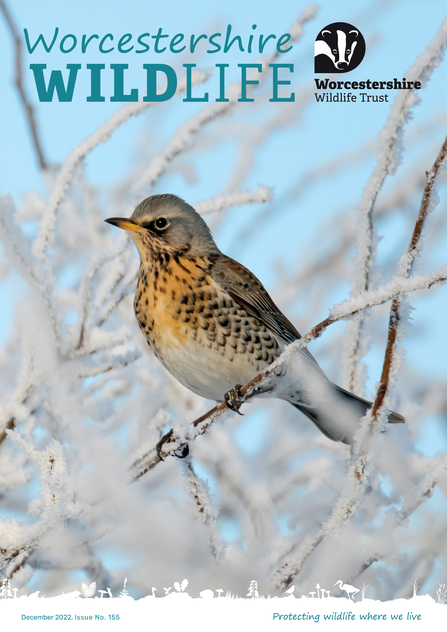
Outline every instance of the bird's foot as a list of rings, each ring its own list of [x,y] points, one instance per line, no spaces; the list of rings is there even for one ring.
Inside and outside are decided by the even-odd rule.
[[[240,412],[240,408],[243,402],[241,400],[241,391],[242,385],[236,384],[232,389],[225,394],[225,400],[226,406],[235,412],[242,416],[244,415]]]
[[[190,451],[189,444],[183,444],[178,450],[174,451],[173,455],[180,459],[184,459],[185,458],[189,455]]]
[[[174,441],[173,436],[173,431],[172,429],[163,436],[156,446],[156,451],[158,456],[161,461],[164,461],[167,454],[163,452],[163,446],[167,443]],[[189,453],[189,444],[184,444],[174,451],[172,455],[178,458],[186,458]]]

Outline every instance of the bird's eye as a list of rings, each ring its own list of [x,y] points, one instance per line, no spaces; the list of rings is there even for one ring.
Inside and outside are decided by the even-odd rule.
[[[164,217],[160,217],[154,221],[154,225],[155,229],[159,230],[163,230],[169,226],[169,224],[168,220]]]

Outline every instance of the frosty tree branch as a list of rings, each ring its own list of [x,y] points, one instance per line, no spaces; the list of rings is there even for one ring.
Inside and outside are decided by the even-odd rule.
[[[432,198],[435,182],[440,169],[444,162],[447,152],[447,136],[430,171],[426,173],[426,183],[418,216],[408,248],[399,265],[399,273],[402,278],[408,278],[412,271],[416,257],[420,251],[422,233],[428,213],[432,211],[438,200],[433,203]],[[372,418],[377,419],[379,412],[384,405],[385,399],[389,389],[390,377],[394,367],[394,356],[399,322],[401,318],[400,314],[401,296],[396,296],[393,300],[391,308],[387,344],[380,386],[372,409]]]
[[[247,190],[242,192],[216,196],[216,197],[199,202],[194,205],[195,210],[201,215],[204,215],[220,211],[227,208],[251,204],[267,203],[272,201],[273,197],[273,188],[258,184],[258,188],[257,193],[251,190]]]
[[[420,483],[416,489],[412,491],[404,501],[400,511],[392,511],[386,516],[382,530],[384,541],[393,534],[396,529],[403,526],[410,516],[425,502],[430,498],[439,482],[447,476],[447,458],[442,458],[435,467]],[[354,581],[374,563],[384,558],[384,553],[378,552],[362,564],[357,576],[351,581]]]
[[[36,121],[34,109],[29,100],[23,83],[22,64],[22,45],[17,28],[13,20],[5,1],[0,0],[0,8],[4,15],[5,19],[14,41],[15,55],[15,68],[16,72],[15,81],[15,85],[18,91],[22,104],[24,108],[34,146],[38,159],[41,170],[46,170],[48,166],[42,147],[39,130]]]
[[[394,173],[401,161],[401,155],[404,129],[409,119],[411,109],[419,103],[419,98],[413,90],[399,92],[392,106],[386,123],[379,137],[379,147],[376,165],[370,179],[365,188],[358,210],[358,222],[357,253],[354,266],[355,274],[352,286],[352,296],[368,289],[370,285],[370,278],[374,255],[373,214],[376,199],[388,174]],[[447,18],[432,41],[409,69],[405,75],[410,80],[419,80],[424,86],[430,78],[433,71],[439,64],[443,57],[447,43]],[[363,324],[363,313],[351,322],[346,345],[346,356],[343,383],[350,391],[361,390],[361,385],[357,383],[357,375],[360,359],[360,342]]]
[[[223,544],[219,537],[216,521],[219,513],[212,507],[207,486],[198,476],[194,469],[191,456],[189,454],[182,462],[186,488],[198,513],[201,520],[209,531],[210,545],[210,551],[213,558],[217,563],[223,552]]]
[[[327,536],[335,534],[357,511],[363,499],[363,491],[368,477],[371,473],[371,462],[370,445],[371,439],[378,431],[385,415],[386,395],[396,379],[400,358],[396,358],[395,348],[400,322],[399,308],[401,301],[400,294],[392,302],[386,351],[380,384],[372,407],[367,413],[357,433],[358,444],[354,446],[357,454],[355,464],[349,469],[346,486],[339,498],[331,516],[321,528],[316,536],[307,538],[300,547],[293,564],[282,573],[277,588],[285,589],[300,571],[304,562],[316,548]],[[431,198],[436,177],[445,159],[447,152],[447,136],[431,170],[427,174],[426,183],[418,216],[409,246],[400,263],[399,276],[403,279],[408,279],[413,267],[414,260],[420,249],[420,241],[425,221],[429,211],[433,209]]]
[[[422,275],[409,279],[395,278],[383,288],[372,292],[364,292],[361,296],[348,300],[332,309],[330,315],[306,333],[302,338],[288,346],[278,359],[241,389],[241,401],[244,402],[264,392],[272,389],[272,380],[276,369],[311,341],[320,336],[327,327],[336,322],[347,319],[367,308],[383,304],[392,298],[401,294],[428,288],[447,279],[447,266],[430,275]],[[183,445],[191,441],[208,430],[210,426],[229,410],[225,403],[218,405],[194,421],[188,432],[178,429],[177,434],[172,429],[160,440],[158,451],[154,454],[144,463],[139,463],[133,474],[135,480],[153,468],[166,457],[172,455]]]
[[[138,196],[146,195],[148,191],[166,171],[172,160],[190,147],[194,136],[205,126],[227,113],[237,104],[241,91],[240,83],[232,83],[228,88],[227,93],[228,102],[215,102],[203,108],[198,115],[192,117],[179,127],[160,155],[153,158],[147,169],[135,183],[134,189]],[[310,5],[302,13],[300,17],[290,27],[291,42],[297,42],[302,37],[304,25],[316,16],[317,10],[316,6]],[[277,59],[279,54],[277,50],[271,56],[262,56],[255,62],[262,65],[263,71],[257,85],[247,85],[247,94],[264,83],[269,75],[269,65]],[[251,79],[255,78],[254,74],[254,70],[247,74]]]
[[[39,258],[43,258],[47,249],[51,243],[57,209],[73,179],[77,166],[97,145],[107,142],[114,131],[132,117],[140,115],[155,103],[141,101],[127,104],[114,113],[106,123],[100,126],[89,136],[80,143],[69,155],[60,172],[50,195],[47,206],[43,215],[40,225],[39,233],[33,245],[34,252]],[[193,73],[192,85],[201,84],[209,78],[209,73],[197,71]],[[184,92],[186,88],[186,78],[182,77],[178,82],[176,94]]]

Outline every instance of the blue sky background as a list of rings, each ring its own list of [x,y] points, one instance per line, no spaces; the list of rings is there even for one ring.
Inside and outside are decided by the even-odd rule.
[[[282,35],[308,4],[288,1],[268,2],[261,0],[231,0],[212,7],[204,0],[165,3],[134,0],[119,2],[107,0],[66,2],[20,0],[8,3],[20,32],[26,27],[33,41],[41,33],[49,40],[58,26],[61,36],[73,32],[79,39],[84,35],[113,33],[117,41],[122,34],[154,33],[161,26],[166,33],[211,34],[232,23],[234,34],[249,35],[255,23],[258,33]],[[278,268],[289,274],[301,267],[309,243],[321,250],[331,244],[331,234],[322,231],[322,226],[339,212],[355,209],[375,162],[374,151],[364,152],[347,168],[305,188],[294,204],[289,201],[255,230],[251,223],[262,214],[263,207],[234,208],[214,234],[220,249],[252,269],[274,295]],[[24,51],[25,84],[37,118],[46,155],[51,163],[62,164],[71,151],[121,106],[113,102],[87,103],[88,83],[87,63],[129,63],[128,86],[144,88],[143,63],[181,64],[190,61],[205,69],[217,63],[230,63],[229,81],[238,79],[237,63],[255,61],[259,55],[234,51],[226,55],[173,56],[169,54],[95,54],[93,46],[85,56],[78,49],[67,55],[55,50],[49,55],[37,51],[31,56]],[[445,0],[338,1],[321,0],[317,18],[306,25],[302,39],[284,61],[295,64],[293,88],[297,96],[313,85],[313,46],[316,35],[327,24],[340,21],[352,23],[362,31],[367,43],[367,53],[360,67],[340,79],[375,80],[400,79],[435,34],[446,14]],[[255,189],[258,182],[275,188],[275,200],[280,200],[306,173],[374,141],[385,122],[391,104],[317,104],[311,99],[298,121],[276,133],[257,149],[255,164],[244,185]],[[186,104],[175,98],[116,130],[110,142],[97,148],[87,157],[86,172],[90,184],[107,190],[133,171],[142,153],[147,161],[163,147],[181,123],[200,110],[201,104]],[[0,105],[0,193],[10,193],[18,206],[26,192],[37,191],[45,196],[49,193],[36,162],[21,104],[13,84],[13,60],[11,36],[0,18],[0,81],[2,97]],[[429,295],[412,296],[414,323],[408,335],[406,364],[417,366],[426,378],[445,376],[447,347],[445,334],[446,288],[434,288]],[[430,167],[447,131],[447,63],[443,63],[421,94],[422,102],[415,110],[409,133],[424,124],[426,128],[419,142],[404,153],[405,165],[418,167],[422,172]],[[231,137],[199,158],[197,182],[187,182],[177,171],[161,179],[154,192],[173,192],[193,203],[223,192],[222,172],[237,160],[237,145]],[[38,103],[29,63],[48,63],[48,69],[63,69],[67,63],[82,63],[73,103]],[[418,193],[404,211],[377,223],[382,238],[377,257],[390,277],[409,239],[407,213],[415,216],[420,200]],[[306,294],[300,294],[284,309],[301,332],[325,317],[331,305],[349,296],[349,276],[329,290],[330,302],[325,302],[311,318]],[[0,345],[10,338],[17,298],[26,290],[17,276],[0,280]],[[447,447],[447,436],[436,418],[427,420],[419,440],[419,448],[431,455]],[[418,272],[428,273],[445,264],[447,241],[445,224],[441,224],[441,234],[432,249],[425,251],[418,264]],[[312,343],[311,350],[334,380],[340,379],[338,358],[324,356],[325,342],[342,331],[343,323],[330,328],[322,339]],[[371,394],[380,374],[384,348],[382,339],[375,344],[367,357],[370,373],[367,390]],[[252,436],[254,424],[259,429],[260,443],[269,439],[262,435],[264,411],[246,417],[234,436],[243,446],[247,433]],[[247,126],[263,125],[266,111],[247,109]],[[69,270],[61,283],[76,285],[83,270]],[[105,218],[110,216],[106,193],[100,199]],[[446,216],[445,194],[435,213]],[[110,96],[110,77],[105,79],[103,94]],[[216,95],[215,78],[204,89]],[[381,196],[385,198],[393,182],[387,183]],[[31,224],[25,228],[33,235],[38,226]],[[440,116],[445,122],[434,126]]]
[[[257,24],[257,33],[283,34],[307,3],[277,2],[272,12],[270,2],[231,0],[211,11],[203,0],[170,3],[171,11],[160,3],[131,0],[126,3],[99,0],[94,3],[80,0],[76,3],[20,0],[9,7],[20,32],[27,27],[32,42],[41,33],[49,40],[58,26],[61,36],[71,32],[81,39],[82,34],[114,34],[115,42],[124,33],[153,33],[161,26],[166,33],[214,33],[232,23],[234,34],[250,35],[252,24]],[[129,63],[128,86],[144,86],[143,63],[185,63],[169,54],[123,55],[116,53],[101,55],[92,47],[86,55],[80,54],[79,47],[69,54],[61,54],[55,47],[49,56],[41,51],[29,56],[24,50],[24,77],[29,96],[34,105],[45,153],[52,164],[62,163],[72,149],[120,106],[107,100],[103,103],[86,103],[89,75],[85,69],[85,63]],[[352,80],[401,77],[435,34],[446,12],[444,0],[431,0],[429,6],[420,1],[345,1],[339,2],[320,1],[317,18],[306,25],[303,38],[286,59],[295,64],[294,87],[297,92],[313,84],[312,50],[315,36],[324,25],[341,20],[357,25],[367,40],[367,54],[361,66],[348,75]],[[216,236],[221,249],[250,266],[268,287],[275,281],[272,261],[287,268],[299,264],[300,250],[318,236],[322,222],[342,205],[356,206],[375,162],[374,154],[370,153],[347,169],[307,189],[296,205],[279,214],[274,229],[282,238],[271,239],[270,228],[256,231],[252,239],[244,240],[243,248],[235,237],[259,210],[250,207],[233,211],[234,222],[226,222]],[[369,140],[373,140],[384,125],[390,104],[311,104],[303,112],[303,124],[285,129],[259,148],[256,164],[246,184],[255,188],[257,181],[275,187],[275,197],[280,199],[286,188],[308,169],[356,149]],[[46,194],[45,183],[38,168],[24,116],[13,82],[13,60],[10,34],[0,19],[0,84],[2,88],[0,127],[3,150],[0,155],[0,191],[10,194],[19,205],[25,192],[36,191]],[[151,119],[156,121],[158,135],[153,153],[170,138],[177,125],[196,112],[201,105],[180,103],[176,100],[129,122],[116,131],[108,144],[97,147],[87,159],[87,174],[91,184],[106,187],[131,172],[135,164],[135,144],[144,132],[145,143],[151,143]],[[213,152],[214,161],[202,160],[197,185],[186,184],[177,173],[163,180],[160,191],[169,190],[185,197],[192,203],[220,192],[219,164],[229,164],[236,159],[234,143],[230,141]],[[64,68],[65,63],[83,63],[72,103],[39,103],[29,63],[47,63],[49,69]],[[447,68],[445,63],[438,69],[422,95],[422,103],[414,111],[413,130],[420,122],[433,120],[445,111]],[[387,236],[379,244],[379,257],[397,258],[408,240],[401,230],[404,219],[395,217],[382,227]],[[237,63],[255,61],[257,54],[231,52],[226,55],[195,55],[190,59],[200,67],[209,67],[217,63],[230,63],[229,80],[238,78]],[[438,129],[428,129],[422,143],[405,154],[405,160],[427,169],[433,158],[433,143],[441,140]],[[422,337],[419,345],[416,339],[408,352],[410,361],[425,361],[427,371],[446,370],[437,346],[432,349]],[[11,324],[14,291],[21,287],[8,281],[0,283],[3,308],[0,317],[0,341],[7,339]],[[438,242],[438,248],[425,254],[419,265],[420,272],[429,271],[442,264],[445,242]],[[421,322],[430,314],[441,290],[437,290],[421,307]],[[347,297],[348,283],[334,287],[333,302]],[[441,318],[431,318],[431,325],[440,334],[432,337],[438,345],[444,325]],[[294,307],[298,319],[306,311],[299,296]],[[104,94],[112,94],[105,71]],[[330,306],[325,304],[320,316],[325,317]],[[298,326],[300,330],[313,324],[306,322]],[[151,147],[142,149],[151,155]],[[425,148],[432,153],[421,154]]]
[[[161,26],[166,33],[209,34],[223,30],[230,22],[234,34],[248,35],[257,23],[256,33],[283,34],[307,3],[277,2],[272,12],[270,2],[232,0],[210,11],[206,1],[173,2],[169,11],[160,3],[131,0],[127,2],[39,2],[20,0],[9,7],[20,32],[26,27],[33,42],[41,32],[49,41],[57,25],[61,34],[50,56],[42,52],[24,53],[24,78],[30,99],[34,104],[45,153],[52,164],[62,163],[73,148],[121,106],[107,100],[103,103],[86,103],[89,76],[84,65],[92,63],[129,63],[128,86],[144,88],[143,63],[184,63],[189,60],[203,68],[229,62],[228,80],[238,80],[237,63],[255,61],[258,55],[233,51],[225,55],[194,55],[189,59],[169,54],[98,54],[92,46],[84,56],[77,47],[71,54],[61,54],[56,47],[62,36],[71,32],[77,36],[112,33],[116,42],[123,33],[154,33]],[[287,63],[295,63],[293,86],[297,93],[313,84],[313,44],[316,34],[325,25],[335,21],[347,21],[359,27],[367,41],[367,55],[359,68],[341,78],[354,80],[400,78],[436,32],[446,12],[443,0],[430,0],[430,9],[419,0],[386,2],[365,0],[320,3],[317,18],[306,25],[302,40],[287,57]],[[299,255],[307,243],[330,243],[330,236],[319,237],[322,223],[342,206],[355,208],[376,159],[371,152],[348,168],[306,189],[295,206],[289,206],[271,222],[242,242],[236,238],[259,212],[250,206],[230,212],[234,220],[224,223],[215,236],[221,249],[255,270],[269,289],[275,281],[274,264],[289,268],[300,264]],[[276,200],[306,171],[354,150],[375,138],[386,120],[390,104],[313,104],[303,110],[301,124],[282,130],[260,147],[247,186],[256,188],[257,181],[275,187]],[[13,60],[10,34],[0,19],[0,82],[2,89],[0,132],[3,149],[0,156],[0,191],[11,194],[18,205],[27,191],[38,191],[46,195],[46,185],[39,171],[20,102],[13,85]],[[202,107],[173,100],[120,127],[108,144],[97,147],[87,158],[86,172],[91,184],[107,188],[132,170],[136,162],[135,145],[144,138],[143,150],[151,157],[171,136],[178,125]],[[156,191],[173,191],[193,203],[221,192],[219,165],[230,165],[236,158],[236,145],[232,141],[221,143],[212,156],[200,161],[198,184],[185,183],[178,173],[166,177]],[[73,103],[39,103],[29,63],[48,63],[48,69],[63,69],[66,63],[82,63]],[[433,307],[442,289],[421,304],[420,323],[429,316],[437,335],[431,337],[434,347],[423,338],[412,341],[407,360],[425,362],[427,372],[445,370],[443,358],[437,351],[443,328],[442,318],[433,318]],[[413,129],[445,112],[447,71],[445,63],[435,72],[428,88],[422,91],[422,103],[414,111]],[[396,261],[409,238],[401,231],[406,219],[395,215],[382,226],[386,237],[379,244],[379,257]],[[405,154],[405,160],[426,169],[434,158],[433,143],[442,141],[438,129],[428,129],[422,142]],[[15,295],[21,286],[10,280],[0,283],[3,308],[0,317],[0,341],[6,340],[10,331]],[[425,252],[418,269],[427,272],[442,264],[445,242],[440,241],[435,251]],[[298,297],[293,309],[299,330],[315,323],[300,321],[306,314],[305,297]],[[348,279],[333,289],[333,302],[345,299],[349,290]],[[382,359],[380,349],[370,357],[376,376]],[[111,94],[110,77],[106,67],[103,92],[107,97]],[[158,129],[153,151],[151,144],[151,119]],[[254,112],[249,123],[258,122],[261,126],[263,114]],[[214,96],[217,90],[214,78],[206,88]],[[330,305],[323,305],[320,317],[324,318]],[[282,236],[271,240],[271,229]],[[108,216],[106,199],[103,216]]]
[[[234,33],[251,34],[251,24],[258,24],[257,32],[283,34],[307,3],[277,2],[272,13],[270,2],[249,1],[241,2],[230,1],[213,9],[212,14],[204,11],[206,3],[201,0],[186,3],[174,2],[175,11],[168,11],[159,3],[131,0],[127,3],[100,1],[92,3],[82,0],[76,3],[44,1],[40,3],[20,0],[12,5],[12,12],[20,31],[27,27],[32,42],[40,32],[50,40],[57,25],[61,36],[71,32],[80,39],[83,34],[112,32],[116,39],[127,31],[135,35],[148,31],[152,33],[161,26],[171,36],[177,33],[214,33],[219,25],[233,24]],[[314,37],[322,26],[338,20],[345,20],[358,25],[368,41],[368,52],[361,66],[348,76],[353,79],[368,77],[400,77],[434,35],[445,15],[445,3],[440,0],[430,0],[430,11],[421,9],[426,5],[418,0],[382,2],[363,0],[355,2],[346,1],[336,3],[321,1],[317,18],[307,25],[301,44],[295,46],[288,62],[295,61],[299,84],[313,81],[312,53]],[[383,125],[388,109],[388,104],[365,104],[364,108],[344,104],[342,108],[325,107],[324,118],[316,107],[309,111],[307,124],[308,136],[301,129],[299,141],[305,152],[285,146],[285,161],[296,174],[304,164],[320,159],[322,147],[315,137],[316,128],[320,128],[326,156],[357,145],[359,141],[377,133]],[[12,81],[11,39],[2,20],[0,27],[2,105],[1,134],[3,145],[10,149],[2,154],[0,187],[4,191],[9,191],[18,202],[24,190],[44,189],[34,158],[22,112]],[[85,102],[89,75],[85,69],[79,76],[79,83],[72,103],[37,103],[36,112],[42,131],[44,149],[53,163],[62,162],[73,148],[116,110],[120,105],[108,102],[98,104]],[[31,55],[24,54],[26,84],[32,101],[36,104],[37,96],[29,63],[48,63],[49,68],[63,68],[65,63],[129,63],[129,84],[144,86],[144,72],[141,68],[142,63],[172,63],[173,56],[167,53],[138,55],[133,53],[101,55],[92,46],[85,55],[80,54],[79,46],[71,53],[63,55],[55,47],[50,55],[36,51]],[[111,182],[129,168],[130,134],[135,133],[141,121],[137,120],[117,132],[115,141],[120,151],[107,151],[100,146],[89,158],[89,176],[98,183]],[[194,62],[205,67],[224,61],[233,65],[230,71],[236,77],[235,63],[255,61],[257,55],[237,52],[224,55],[194,55]],[[434,80],[435,87],[424,92],[423,104],[416,114],[422,118],[424,109],[442,107],[441,93],[435,86],[441,86],[445,71],[441,68]],[[278,189],[281,185],[280,174],[285,180],[290,174],[279,167],[272,175],[269,163],[269,174]],[[194,108],[194,104],[183,104],[180,112],[176,111],[174,118],[187,117]],[[171,116],[161,123],[172,131]],[[212,189],[212,174],[210,174],[210,193]],[[359,176],[353,184],[362,183]],[[350,123],[347,133],[346,121]]]

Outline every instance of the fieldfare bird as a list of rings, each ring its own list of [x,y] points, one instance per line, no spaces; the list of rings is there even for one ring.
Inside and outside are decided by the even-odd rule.
[[[135,314],[141,330],[153,352],[169,372],[186,387],[200,396],[220,402],[225,401],[225,395],[237,385],[244,385],[280,356],[286,346],[300,338],[299,332],[277,307],[257,277],[241,264],[222,253],[217,246],[206,223],[192,207],[180,198],[170,194],[150,196],[138,205],[130,218],[110,218],[105,221],[128,231],[138,249],[141,260],[134,303]],[[287,400],[311,420],[330,439],[352,444],[359,421],[371,404],[367,401],[330,382],[308,350],[304,347],[295,355],[297,361],[286,365],[272,395]],[[394,423],[405,421],[401,415],[391,412],[387,420]]]

